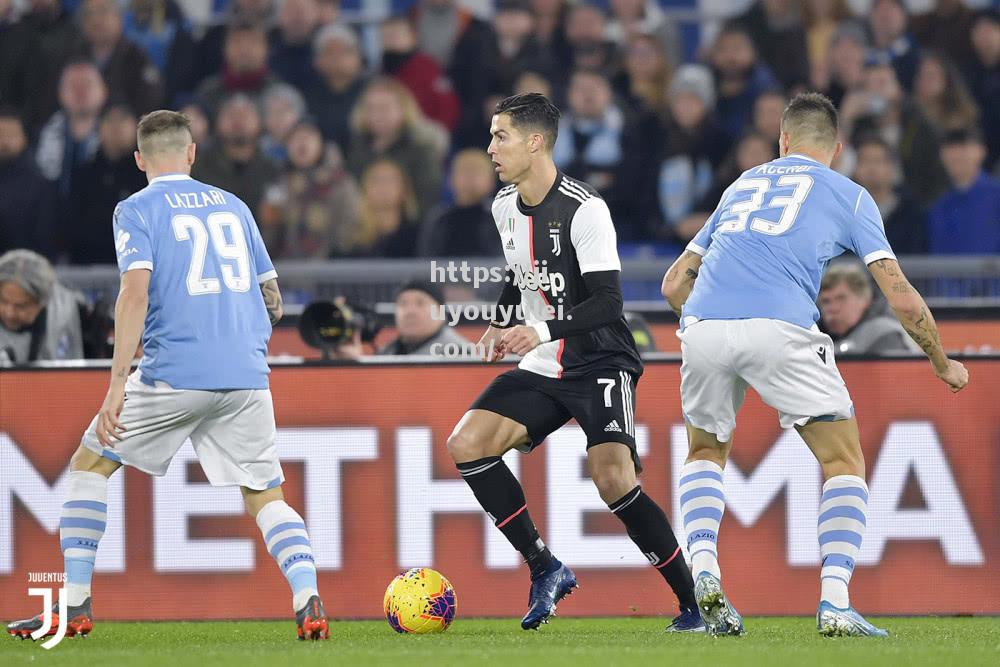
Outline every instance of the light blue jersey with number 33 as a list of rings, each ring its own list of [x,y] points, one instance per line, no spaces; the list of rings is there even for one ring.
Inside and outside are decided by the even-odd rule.
[[[114,235],[120,272],[139,269],[150,270],[149,306],[142,339],[143,357],[140,366],[142,380],[149,385],[160,380],[177,389],[223,390],[268,388],[267,344],[272,330],[259,284],[277,276],[250,210],[238,197],[183,175],[166,175],[151,180],[150,185],[117,205],[113,218]]]
[[[853,181],[808,157],[789,155],[744,172],[724,193],[718,207],[686,249],[703,256],[702,268],[682,312],[682,326],[700,319],[776,319],[810,329],[819,317],[816,303],[820,282],[829,260],[851,250],[867,264],[879,259],[895,258],[887,240],[879,210],[868,192]]]

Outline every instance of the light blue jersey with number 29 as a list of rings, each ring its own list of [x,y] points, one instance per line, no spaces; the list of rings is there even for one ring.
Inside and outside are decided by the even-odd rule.
[[[149,307],[142,339],[143,353],[140,368],[142,381],[150,385],[161,380],[176,389],[222,390],[268,388],[267,344],[272,328],[258,284],[277,276],[249,208],[235,196],[180,174],[154,178],[148,186],[116,206],[113,223],[119,270],[150,269]]]
[[[812,159],[799,155],[789,155],[744,172],[724,193],[718,207],[686,249],[703,256],[702,268],[682,312],[682,326],[701,319],[742,319],[763,318],[779,320],[810,329],[819,317],[816,301],[821,279],[829,260],[849,250],[854,252],[866,265],[878,259],[895,258],[887,240],[879,210],[868,191],[851,180]]]

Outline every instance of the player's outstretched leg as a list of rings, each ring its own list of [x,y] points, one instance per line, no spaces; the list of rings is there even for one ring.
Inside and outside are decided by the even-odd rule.
[[[298,639],[303,640],[329,639],[329,623],[318,592],[317,575],[309,537],[303,520],[299,514],[284,501],[281,491],[278,487],[264,491],[254,491],[246,488],[242,488],[248,512],[254,516],[267,548],[289,583],[293,597],[293,608],[296,618]]]
[[[812,422],[798,430],[820,462],[825,480],[819,508],[818,533],[822,561],[821,578],[821,600],[817,610],[817,630],[825,636],[865,636],[886,637],[888,633],[865,620],[850,604],[848,589],[865,532],[868,497],[868,488],[863,476],[865,467],[856,422],[853,418],[848,420]]]
[[[448,448],[463,479],[467,482],[478,501],[510,543],[524,558],[531,572],[531,587],[529,595],[529,608],[521,623],[523,629],[536,629],[555,614],[557,604],[577,587],[575,574],[552,555],[544,543],[527,509],[523,488],[500,456],[517,438],[517,427],[524,431],[523,426],[499,415],[478,410],[469,412],[461,421],[448,441]],[[479,436],[488,432],[492,437]]]
[[[672,589],[679,602],[680,613],[666,629],[670,632],[705,632],[705,626],[698,612],[692,577],[672,528],[664,512],[642,489],[637,483],[634,464],[628,447],[619,442],[608,442],[588,448],[588,461],[592,478],[612,513],[623,523],[630,538]]]
[[[681,470],[678,491],[689,553],[695,580],[695,593],[699,611],[712,635],[739,635],[744,633],[742,618],[726,597],[721,585],[721,571],[718,560],[717,549],[718,534],[724,510],[723,469],[714,461],[697,459],[688,461]]]
[[[64,559],[65,585],[67,597],[67,636],[86,636],[93,630],[93,617],[91,597],[91,584],[98,545],[105,531],[107,519],[107,493],[108,477],[121,465],[81,447],[73,457],[60,519],[60,544]],[[43,626],[43,615],[7,624],[7,633],[23,639]],[[58,601],[52,608],[52,624],[46,636],[55,635],[58,625]]]

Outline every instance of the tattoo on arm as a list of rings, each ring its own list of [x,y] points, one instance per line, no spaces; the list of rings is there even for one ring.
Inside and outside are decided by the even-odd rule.
[[[276,279],[271,279],[261,285],[261,289],[267,311],[272,325],[277,323],[280,319],[282,315],[282,299]]]
[[[880,269],[887,275],[893,277],[899,277],[900,274],[895,261],[891,260],[882,259],[871,262]]]
[[[921,309],[920,313],[915,320],[902,322],[904,328],[913,340],[930,356],[940,351],[942,346],[937,328],[931,319],[925,304]]]

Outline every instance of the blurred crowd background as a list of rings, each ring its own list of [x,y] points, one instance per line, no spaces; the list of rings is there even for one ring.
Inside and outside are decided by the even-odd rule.
[[[411,0],[193,0],[0,0],[0,250],[31,248],[58,264],[112,264],[111,214],[117,202],[146,185],[132,158],[137,118],[156,107],[180,108],[191,117],[199,150],[193,176],[233,192],[249,203],[275,260],[356,257],[499,256],[489,202],[498,185],[485,149],[491,112],[498,98],[517,92],[539,91],[550,95],[564,111],[554,159],[565,172],[594,184],[610,204],[624,255],[637,248],[647,256],[672,256],[700,227],[726,187],[741,171],[776,157],[779,118],[788,96],[806,88],[826,92],[840,108],[845,152],[834,167],[869,188],[882,212],[890,242],[899,254],[1000,253],[1000,14],[995,3],[949,0],[907,3],[900,0],[701,0],[606,0],[595,4],[562,0]]]

